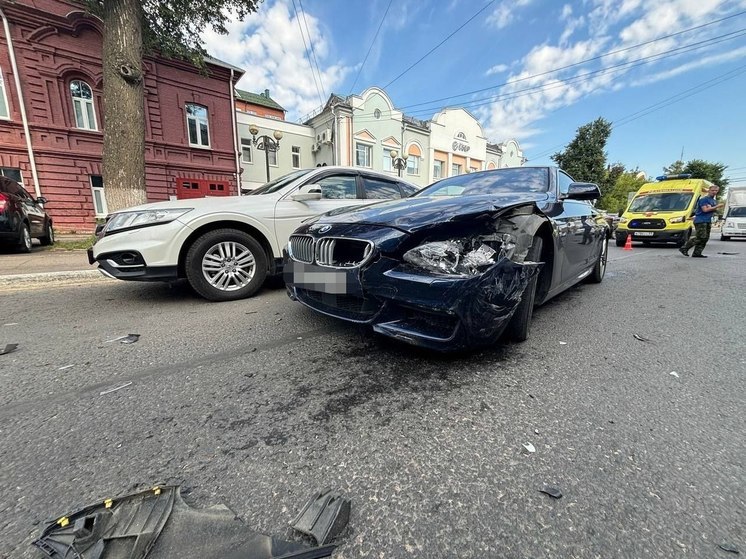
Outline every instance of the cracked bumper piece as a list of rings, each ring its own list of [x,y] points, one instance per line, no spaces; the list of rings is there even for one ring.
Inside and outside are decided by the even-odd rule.
[[[135,558],[162,559],[180,557],[198,557],[202,559],[215,559],[233,557],[245,559],[301,558],[308,559],[330,557],[336,546],[310,547],[301,543],[286,541],[252,531],[245,526],[233,511],[222,505],[200,510],[189,507],[181,498],[178,486],[165,486],[123,497],[109,499],[61,518],[47,526],[40,538],[31,543],[49,557],[56,559],[126,559]]]

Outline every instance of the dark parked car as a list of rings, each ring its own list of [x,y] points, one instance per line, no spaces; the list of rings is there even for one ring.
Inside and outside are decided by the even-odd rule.
[[[527,339],[534,305],[539,305],[584,279],[600,283],[605,273],[608,242],[608,223],[588,201],[601,197],[596,184],[575,182],[568,174],[554,167],[518,167],[472,173],[444,179],[406,199],[331,212],[308,221],[290,237],[284,271],[290,297],[319,312],[356,323],[369,324],[378,333],[416,345],[446,351],[491,344],[506,331],[515,342]]]
[[[38,238],[42,245],[50,245],[54,243],[54,237],[53,222],[42,206],[48,201],[42,197],[35,199],[18,183],[6,177],[0,177],[0,247],[14,247],[23,252],[30,252],[32,244],[32,238]]]

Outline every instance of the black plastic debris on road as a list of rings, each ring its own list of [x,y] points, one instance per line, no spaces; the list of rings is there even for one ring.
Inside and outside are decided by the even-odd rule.
[[[339,493],[327,490],[322,492],[318,492],[312,496],[295,519],[291,522],[291,526],[298,531],[314,538],[319,546],[330,542],[343,531],[349,521],[351,503]]]
[[[129,335],[121,339],[120,338],[120,343],[125,344],[130,344],[135,343],[139,340],[140,336],[139,334],[129,334]]]
[[[718,252],[719,255],[737,255],[740,253],[736,252]]]
[[[18,344],[16,343],[8,343],[2,351],[0,351],[0,355],[5,355],[13,352],[18,348]]]
[[[302,543],[286,541],[250,530],[233,511],[222,504],[203,509],[193,509],[182,500],[179,486],[164,486],[121,497],[108,499],[60,518],[46,526],[40,538],[31,543],[49,557],[55,559],[128,559],[132,558],[167,559],[185,557],[198,557],[202,559],[221,559],[231,557],[246,559],[300,558],[315,559],[330,557],[336,545],[312,547]]]
[[[725,543],[721,544],[719,544],[719,548],[727,552],[729,552],[735,554],[740,554],[740,550],[735,546],[731,544]]]
[[[552,486],[546,485],[539,490],[539,491],[548,495],[556,499],[559,499],[563,496],[561,491],[559,488]]]
[[[633,333],[633,337],[639,341],[644,342],[650,342],[651,340],[635,333]]]

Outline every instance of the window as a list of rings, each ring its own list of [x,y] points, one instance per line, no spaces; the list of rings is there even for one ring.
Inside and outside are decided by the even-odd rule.
[[[18,183],[18,184],[22,184],[21,170],[17,168],[0,168],[0,176],[2,176],[12,180]]]
[[[355,176],[345,175],[331,176],[317,181],[321,188],[323,199],[357,199],[357,185]]]
[[[383,165],[382,167],[384,171],[393,171],[393,160],[391,156],[392,149],[384,148]]]
[[[90,175],[90,182],[92,190],[95,215],[97,217],[105,217],[108,213],[104,190],[103,180],[101,175]]]
[[[569,190],[569,186],[573,181],[571,177],[563,172],[559,172],[558,175],[560,195],[564,195],[568,194]]]
[[[5,91],[4,79],[2,71],[2,68],[0,68],[0,118],[5,119],[9,119],[10,116],[6,90]]]
[[[419,165],[420,159],[418,156],[410,155],[407,159],[407,174],[412,175],[419,175]]]
[[[462,168],[460,164],[452,164],[451,176],[456,176],[461,174],[461,170]]]
[[[372,146],[361,143],[356,143],[356,165],[362,167],[371,167],[371,158]]]
[[[253,163],[252,154],[252,141],[249,139],[241,138],[241,161],[244,163]]]
[[[365,177],[363,178],[366,194],[366,198],[371,199],[398,199],[402,197],[399,187],[396,183],[375,178]]]
[[[441,179],[443,176],[443,170],[444,162],[442,161],[436,160],[434,161],[433,170],[433,178],[434,180]]]
[[[291,150],[292,160],[292,167],[296,169],[301,167],[300,146],[292,146]]]
[[[70,85],[73,105],[76,123],[76,127],[80,129],[97,130],[97,127],[91,87],[86,82],[79,80],[73,80]]]
[[[194,104],[186,104],[187,124],[189,140],[190,146],[199,147],[210,147],[208,123],[208,113],[206,108],[202,106]]]
[[[278,165],[277,160],[277,151],[269,150],[267,152],[268,161],[270,166],[276,166]],[[265,148],[266,150],[266,145]]]

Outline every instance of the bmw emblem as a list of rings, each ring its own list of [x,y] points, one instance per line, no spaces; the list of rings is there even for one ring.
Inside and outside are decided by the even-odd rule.
[[[327,232],[331,230],[332,226],[330,225],[324,225],[318,228],[318,233],[322,234]]]

